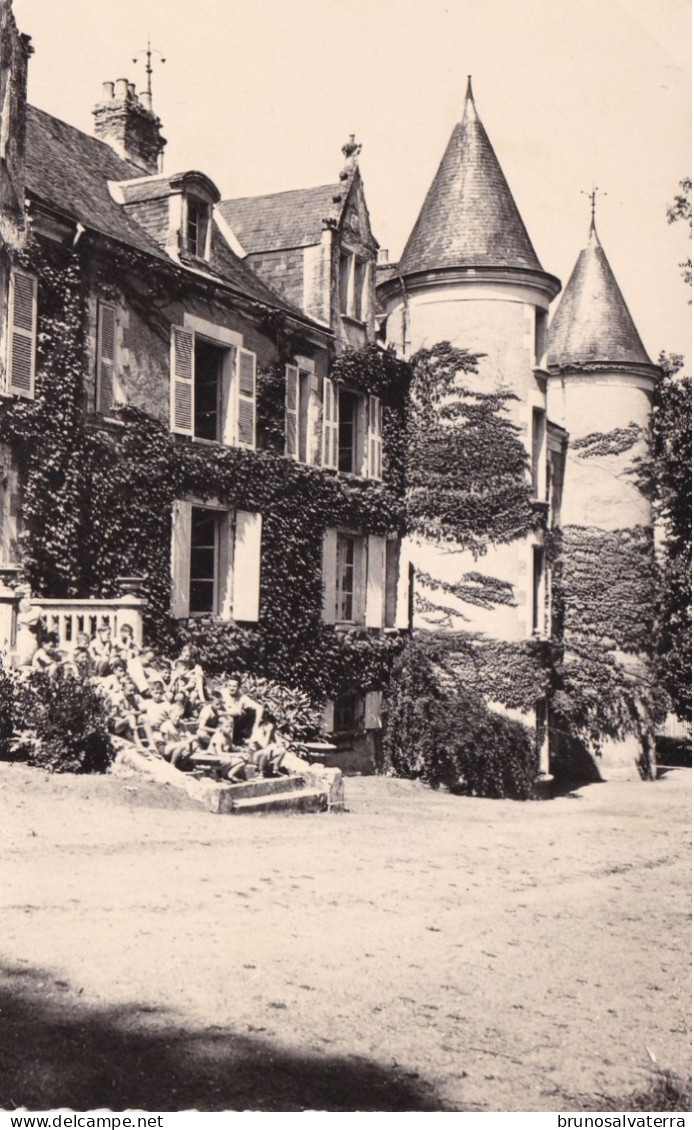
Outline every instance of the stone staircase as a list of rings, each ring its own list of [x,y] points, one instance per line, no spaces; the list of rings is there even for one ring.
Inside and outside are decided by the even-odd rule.
[[[111,771],[120,776],[128,776],[140,773],[162,784],[180,789],[208,811],[217,814],[270,813],[290,811],[305,812],[331,811],[344,808],[344,785],[340,769],[307,764],[304,772],[270,778],[257,778],[233,784],[217,781],[209,777],[180,772],[160,758],[139,750],[129,744],[124,744],[120,750]]]

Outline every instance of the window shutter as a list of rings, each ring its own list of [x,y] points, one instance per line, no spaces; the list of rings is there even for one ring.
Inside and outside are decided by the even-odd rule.
[[[386,541],[385,568],[385,627],[398,627],[397,620],[398,587],[400,546],[400,539],[390,536]]]
[[[367,577],[365,621],[367,627],[381,628],[384,624],[385,598],[385,578],[386,544],[385,537],[377,535],[368,535]]]
[[[171,432],[190,436],[194,435],[194,334],[180,327],[172,327],[171,347]]]
[[[380,480],[382,476],[382,403],[378,397],[370,396],[368,406],[368,435],[367,439],[368,451],[368,477]]]
[[[260,607],[261,546],[262,540],[262,514],[236,511],[233,573],[233,601],[232,608],[234,620],[258,622]]]
[[[97,362],[97,411],[107,417],[112,410],[115,399],[115,366],[116,344],[116,313],[113,307],[99,302],[98,309]]]
[[[173,616],[179,618],[185,617],[189,615],[192,503],[176,500],[173,505],[172,526],[172,549],[171,556],[172,596],[171,607]]]
[[[299,397],[299,370],[297,366],[287,365],[286,370],[285,428],[285,454],[296,459],[298,455],[298,419]]]
[[[366,621],[367,571],[367,539],[361,536],[355,538],[354,569],[354,577],[353,622],[360,625],[364,625]]]
[[[246,349],[240,348],[237,355],[237,432],[236,439],[238,446],[255,449],[256,386],[256,354]]]
[[[335,623],[336,615],[336,580],[337,558],[337,533],[335,529],[329,529],[324,532],[323,539],[322,562],[323,596],[323,622],[328,623]]]
[[[382,728],[381,714],[382,702],[382,692],[378,691],[371,691],[365,693],[364,718],[364,728],[367,730],[377,730]]]
[[[330,699],[325,704],[323,712],[322,727],[324,732],[331,733],[334,731],[334,700]]]
[[[328,378],[324,378],[323,385],[323,452],[322,465],[337,470],[338,462],[339,414],[339,403],[334,382]]]
[[[30,398],[34,397],[36,341],[37,317],[37,280],[32,276],[14,269],[11,277],[9,303],[9,354],[8,359],[9,393]]]

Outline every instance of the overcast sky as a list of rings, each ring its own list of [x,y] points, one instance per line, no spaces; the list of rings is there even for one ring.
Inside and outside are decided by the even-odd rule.
[[[477,106],[544,268],[566,281],[588,233],[589,203],[580,191],[599,186],[598,232],[648,351],[654,359],[662,348],[690,355],[690,308],[677,263],[688,255],[686,225],[667,226],[665,210],[690,165],[690,4],[686,0],[195,0],[13,0],[19,28],[31,36],[36,51],[30,62],[29,101],[90,133],[102,82],[125,76],[144,88],[144,59],[132,57],[150,40],[167,59],[154,70],[154,101],[167,138],[166,172],[198,167],[212,177],[225,198],[328,183],[336,179],[342,163],[341,147],[351,132],[364,144],[360,162],[375,236],[396,260],[412,227],[462,107],[467,73],[472,73]]]

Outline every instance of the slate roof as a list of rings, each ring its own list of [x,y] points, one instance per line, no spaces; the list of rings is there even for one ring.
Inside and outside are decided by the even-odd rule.
[[[651,364],[620,289],[600,242],[592,220],[587,245],[581,252],[553,317],[548,336],[548,366],[553,367],[589,366],[595,362]]]
[[[170,264],[172,260],[163,247],[139,225],[111,195],[108,181],[121,182],[143,177],[142,169],[119,157],[108,144],[87,134],[41,110],[27,106],[26,185],[29,194],[62,215],[79,222],[87,229],[104,235]],[[205,271],[250,298],[282,309],[304,321],[311,321],[299,309],[271,289],[231,250],[215,224],[213,231],[211,262],[202,264],[194,260],[181,264],[197,272]]]
[[[468,83],[462,120],[456,124],[440,165],[400,260],[399,273],[403,275],[445,267],[500,267],[523,268],[542,272],[541,267],[504,175],[485,130],[477,114],[470,83]]]
[[[225,200],[219,206],[224,219],[232,229],[246,252],[252,254],[265,251],[304,247],[320,243],[324,219],[338,220],[351,185],[348,180],[313,188],[292,190],[273,194]]]

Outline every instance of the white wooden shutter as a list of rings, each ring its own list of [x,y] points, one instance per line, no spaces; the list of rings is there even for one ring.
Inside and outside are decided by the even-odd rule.
[[[296,459],[299,453],[299,370],[297,366],[286,365],[285,427],[285,454]]]
[[[116,326],[116,313],[114,307],[100,302],[98,308],[97,355],[97,411],[107,416],[111,413],[115,400]]]
[[[262,514],[237,511],[235,525],[234,559],[233,568],[233,601],[232,608],[234,620],[255,621],[259,620],[260,604],[261,550],[262,538]]]
[[[364,708],[364,728],[367,730],[376,730],[382,728],[381,714],[382,704],[382,691],[370,691],[365,693]]]
[[[322,561],[323,605],[323,622],[328,623],[334,623],[336,618],[336,580],[337,558],[337,530],[329,529],[324,532],[323,538]]]
[[[179,618],[188,616],[190,596],[190,573],[192,506],[190,502],[176,500],[173,505],[171,566],[172,584],[172,596],[171,607],[173,616]]]
[[[368,477],[380,480],[382,476],[382,404],[379,398],[374,396],[369,396],[368,411],[368,428],[367,445]]]
[[[353,603],[353,622],[360,625],[364,625],[366,620],[367,570],[367,539],[362,536],[354,537]]]
[[[239,348],[237,355],[237,416],[236,441],[238,446],[255,449],[256,404],[256,354],[244,348]]]
[[[335,383],[328,378],[324,378],[323,385],[323,451],[322,464],[326,467],[337,469],[338,463],[339,414],[339,400],[337,396]]]
[[[367,627],[375,627],[380,628],[384,626],[386,541],[385,537],[378,535],[368,535],[367,573],[365,623]]]
[[[391,536],[386,541],[385,568],[385,627],[397,627],[398,578],[399,574],[399,563],[401,543],[399,539]]]
[[[322,727],[324,732],[331,733],[334,731],[334,700],[331,699],[326,702],[323,710]]]
[[[171,432],[190,436],[194,434],[194,334],[181,327],[171,327]]]
[[[10,393],[30,398],[34,396],[37,325],[37,281],[35,277],[15,269],[11,274],[9,301],[9,320],[8,389]]]

